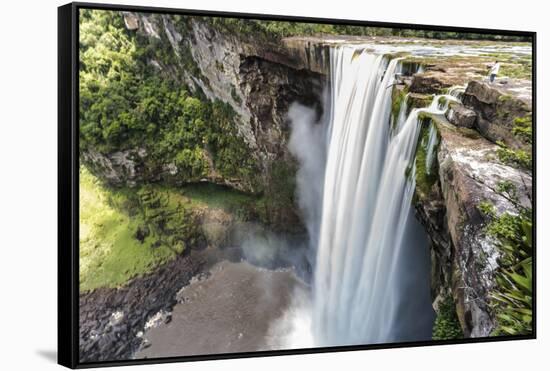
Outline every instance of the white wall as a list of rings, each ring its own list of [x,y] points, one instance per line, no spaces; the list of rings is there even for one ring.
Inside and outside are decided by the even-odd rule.
[[[0,180],[0,286],[0,367],[5,370],[46,370],[55,368],[56,328],[56,55],[56,7],[64,3],[55,0],[27,1],[10,0],[2,3],[0,58],[0,108]],[[550,32],[547,9],[542,1],[518,0],[512,2],[471,0],[451,1],[396,0],[388,1],[346,0],[326,1],[272,0],[266,1],[224,0],[150,1],[118,1],[129,4],[202,9],[396,22],[527,30],[538,32],[538,138],[538,266],[539,340],[533,341],[509,342],[370,351],[203,362],[183,365],[179,364],[148,366],[148,369],[165,370],[212,370],[227,369],[250,370],[377,369],[465,370],[517,370],[540,369],[539,363],[547,359],[550,348],[548,290],[545,294],[539,289],[549,286],[547,271],[549,237],[544,231],[548,230],[549,208],[547,162],[550,158],[550,133],[547,124],[549,108],[541,103],[549,100],[547,67],[550,56]]]

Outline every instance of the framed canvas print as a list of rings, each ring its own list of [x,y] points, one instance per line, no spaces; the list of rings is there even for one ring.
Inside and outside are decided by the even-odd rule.
[[[535,338],[535,212],[536,34],[532,32],[464,28],[77,3],[59,7],[59,87],[58,277],[59,313],[59,363],[72,368],[134,364]]]

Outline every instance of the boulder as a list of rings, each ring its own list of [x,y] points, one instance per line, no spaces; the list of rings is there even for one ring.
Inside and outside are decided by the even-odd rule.
[[[527,101],[509,94],[495,87],[484,82],[476,81],[470,81],[467,86],[462,99],[464,105],[474,111],[477,115],[476,128],[483,136],[493,142],[501,141],[512,148],[528,149],[529,145],[523,142],[513,134],[514,120],[531,114],[531,105]]]
[[[446,117],[449,121],[449,122],[458,127],[472,128],[476,125],[477,114],[472,110],[467,108],[463,105],[458,103],[451,103],[447,112],[446,113]]]

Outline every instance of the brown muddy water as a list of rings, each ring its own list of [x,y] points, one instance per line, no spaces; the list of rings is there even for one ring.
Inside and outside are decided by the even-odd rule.
[[[285,342],[285,333],[274,329],[274,326],[292,303],[293,295],[297,290],[303,293],[307,292],[306,285],[297,277],[292,269],[270,270],[254,266],[244,261],[238,262],[222,261],[211,268],[208,274],[195,277],[188,286],[181,289],[177,296],[178,302],[173,309],[171,321],[147,329],[144,335],[145,345],[134,355],[135,359],[222,353],[247,352],[253,351],[275,349]]]

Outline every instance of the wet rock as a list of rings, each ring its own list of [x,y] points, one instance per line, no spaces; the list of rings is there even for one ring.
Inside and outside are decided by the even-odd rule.
[[[429,106],[433,98],[433,96],[429,94],[409,93],[407,100],[408,106],[411,108],[423,108]]]
[[[151,315],[160,311],[168,312],[175,303],[175,296],[178,290],[189,282],[192,277],[205,269],[207,261],[206,257],[211,251],[198,251],[191,255],[179,257],[159,268],[155,272],[132,280],[124,287],[117,289],[100,288],[80,295],[80,336],[80,355],[81,361],[101,361],[129,359],[141,344],[142,340],[137,334],[149,319]],[[169,321],[169,315],[163,317],[163,321]],[[159,289],[163,283],[167,284],[163,289]],[[222,253],[218,258],[224,258]]]
[[[454,125],[459,127],[472,128],[476,125],[477,115],[473,110],[467,108],[461,104],[457,103],[451,103],[447,112],[446,111],[446,116],[450,123]]]
[[[180,256],[158,268],[152,273],[133,279],[124,287],[111,289],[103,288],[80,294],[79,305],[79,329],[80,361],[87,362],[122,360],[130,359],[138,349],[150,346],[143,337],[143,332],[148,323],[169,323],[172,319],[171,309],[178,303],[178,292],[192,281],[193,277],[205,278],[213,265],[223,260],[240,261],[244,257],[240,248],[226,247],[222,249],[212,248],[196,250],[189,254]],[[291,263],[275,257],[272,267],[287,267]]]
[[[415,210],[417,218],[425,228],[431,243],[431,297],[434,302],[440,297],[451,291],[452,283],[451,277],[452,267],[452,243],[446,220],[446,207],[439,182],[437,182],[431,188],[429,194],[417,193],[415,205]]]

